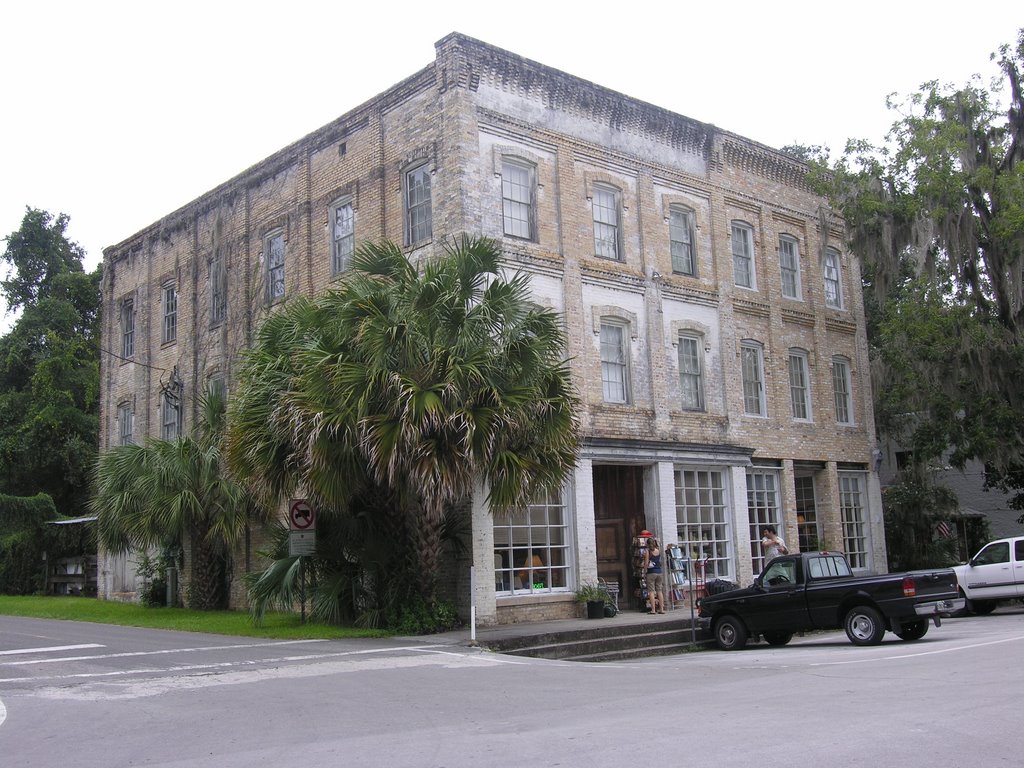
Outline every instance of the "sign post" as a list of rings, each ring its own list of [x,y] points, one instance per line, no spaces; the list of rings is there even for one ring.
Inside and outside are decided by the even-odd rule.
[[[301,556],[314,555],[316,542],[316,516],[315,512],[306,499],[290,499],[289,504],[289,556]],[[300,601],[301,621],[305,624],[305,575],[304,560],[300,560]]]

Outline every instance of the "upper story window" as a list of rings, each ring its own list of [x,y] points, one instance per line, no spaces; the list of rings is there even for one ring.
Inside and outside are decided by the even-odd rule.
[[[832,361],[832,374],[836,421],[841,424],[853,424],[852,392],[849,362],[844,358],[835,356]]]
[[[132,408],[130,403],[126,402],[118,405],[118,416],[119,444],[123,446],[133,444],[133,423],[134,421]]]
[[[355,246],[354,225],[354,212],[351,198],[345,198],[332,205],[330,211],[331,233],[331,272],[333,276],[346,271],[350,268]]]
[[[703,349],[702,340],[696,336],[686,335],[679,336],[678,350],[679,370],[682,405],[683,410],[700,411],[705,410],[704,389],[704,376]]]
[[[763,348],[759,343],[752,341],[744,341],[741,346],[741,369],[744,405],[744,412],[749,415],[762,416],[767,416],[765,389],[763,355]]]
[[[809,377],[808,357],[807,353],[801,350],[791,350],[788,359],[788,367],[792,414],[794,419],[803,420],[811,420],[811,403]]]
[[[629,398],[628,344],[627,328],[624,324],[608,321],[602,321],[600,327],[600,352],[603,394],[604,401],[611,403],[627,403]]]
[[[177,298],[176,286],[173,284],[163,286],[162,291],[162,343],[169,343],[176,340]]]
[[[405,195],[406,235],[406,244],[411,245],[432,239],[432,229],[431,176],[428,163],[425,162],[406,171],[404,175]]]
[[[283,230],[276,230],[267,234],[264,241],[264,250],[266,261],[268,296],[268,301],[273,302],[284,297],[285,293],[285,243]]]
[[[731,243],[734,266],[735,285],[751,289],[756,289],[756,279],[753,255],[754,251],[753,242],[753,229],[749,224],[739,221],[733,221],[731,228]]]
[[[825,298],[826,306],[838,309],[843,309],[843,300],[841,288],[841,278],[840,255],[837,250],[830,248],[826,250],[823,268]]]
[[[533,166],[517,160],[502,159],[502,189],[503,231],[505,235],[535,241],[535,170]]]
[[[621,260],[620,236],[620,199],[619,192],[614,188],[595,184],[593,188],[592,199],[595,253],[598,257],[615,260]]]
[[[181,436],[181,403],[178,397],[170,393],[165,392],[162,397],[161,404],[161,439],[166,440],[174,440]]]
[[[694,250],[694,219],[693,212],[673,205],[669,210],[669,229],[672,266],[673,272],[696,277],[696,264]]]
[[[779,257],[782,291],[783,297],[800,300],[801,296],[799,249],[797,240],[787,235],[782,235],[779,239]]]
[[[210,266],[210,314],[211,324],[215,325],[225,321],[227,314],[227,274],[224,264],[223,256],[218,252],[213,255]]]
[[[122,357],[128,359],[133,357],[134,351],[135,316],[134,301],[131,299],[125,299],[121,306],[121,328],[122,342],[121,353]]]

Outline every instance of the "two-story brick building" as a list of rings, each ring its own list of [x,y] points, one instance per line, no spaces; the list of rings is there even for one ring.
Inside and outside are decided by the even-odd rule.
[[[583,453],[569,485],[518,516],[493,518],[480,498],[472,506],[472,560],[455,565],[460,606],[470,604],[468,566],[475,565],[477,620],[486,624],[573,615],[572,590],[597,576],[620,582],[627,599],[632,589],[629,540],[645,527],[707,563],[707,574],[746,582],[760,565],[760,527],[773,523],[791,545],[844,549],[857,569],[886,569],[879,486],[871,460],[875,443],[858,261],[844,248],[843,225],[805,182],[805,166],[787,155],[716,127],[655,107],[458,34],[438,41],[433,64],[104,252],[104,347],[117,353],[102,361],[102,446],[182,433],[194,423],[199,392],[212,385],[230,387],[239,356],[263,317],[290,296],[315,294],[344,276],[355,242],[390,238],[426,259],[450,236],[464,232],[498,239],[509,269],[527,271],[536,300],[565,314],[572,370],[582,399]]]

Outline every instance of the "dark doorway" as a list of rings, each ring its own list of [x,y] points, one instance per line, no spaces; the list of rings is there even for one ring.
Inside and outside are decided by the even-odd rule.
[[[619,608],[638,608],[639,600],[634,593],[636,585],[633,578],[630,547],[632,539],[645,528],[643,485],[644,468],[639,466],[621,465],[594,465],[593,470],[593,484],[596,530],[596,545],[598,577],[620,585]]]

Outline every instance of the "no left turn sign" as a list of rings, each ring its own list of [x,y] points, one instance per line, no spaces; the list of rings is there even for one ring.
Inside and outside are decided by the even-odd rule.
[[[289,522],[290,530],[297,531],[310,531],[315,530],[315,513],[309,504],[306,499],[294,499],[290,501],[289,510]]]

